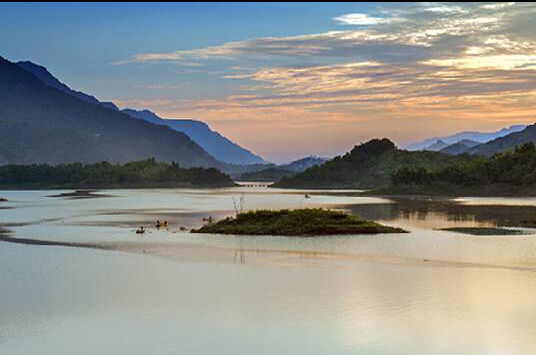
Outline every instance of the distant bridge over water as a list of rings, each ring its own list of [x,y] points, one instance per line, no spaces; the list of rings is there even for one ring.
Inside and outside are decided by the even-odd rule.
[[[235,181],[236,183],[237,184],[242,187],[253,188],[266,188],[273,184],[273,182],[262,182],[264,181],[256,182],[249,182],[239,181]]]

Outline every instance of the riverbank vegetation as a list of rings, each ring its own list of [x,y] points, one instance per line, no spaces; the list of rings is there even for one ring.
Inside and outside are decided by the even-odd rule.
[[[182,168],[176,163],[157,162],[153,157],[149,159],[122,164],[113,164],[105,162],[90,164],[73,163],[54,165],[43,164],[21,165],[8,165],[0,166],[0,187],[5,188],[104,188],[127,187],[170,187],[193,186],[201,187],[218,186],[233,186],[234,183],[229,176],[214,168]]]
[[[517,189],[536,185],[536,146],[532,143],[527,143],[517,147],[512,151],[507,151],[503,153],[499,153],[489,158],[479,157],[452,165],[436,171],[431,171],[423,167],[416,168],[404,167],[396,171],[392,175],[392,181],[394,185],[406,185],[423,186],[435,184],[449,184],[454,186],[469,187],[481,187],[489,185],[504,185],[516,187]]]
[[[242,174],[238,179],[241,181],[250,181],[254,182],[258,181],[263,182],[272,182],[281,180],[282,178],[292,176],[296,174],[296,172],[290,171],[285,169],[274,167],[269,168],[257,171],[254,171]]]

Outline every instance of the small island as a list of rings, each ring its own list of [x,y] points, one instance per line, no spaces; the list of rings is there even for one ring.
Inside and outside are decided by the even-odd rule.
[[[474,235],[479,236],[498,236],[515,235],[519,235],[526,234],[526,232],[522,230],[518,229],[507,228],[491,227],[453,227],[449,228],[443,228],[438,230]]]
[[[332,235],[396,233],[408,233],[400,228],[385,226],[372,221],[364,220],[357,217],[340,211],[328,210],[317,208],[309,208],[311,209],[283,210],[274,211],[270,210],[260,210],[240,213],[233,217],[229,217],[214,223],[209,223],[198,229],[193,229],[192,233],[228,234],[241,235],[270,235],[293,236],[309,236]]]

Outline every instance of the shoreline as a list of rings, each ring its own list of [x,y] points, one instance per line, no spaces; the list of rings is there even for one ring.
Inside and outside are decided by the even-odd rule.
[[[367,188],[363,187],[342,186],[332,187],[327,186],[307,187],[286,187],[270,185],[268,188],[288,189],[299,189],[315,191],[316,190],[333,190],[333,191],[354,189],[363,191],[356,193],[360,196],[389,197],[443,197],[447,198],[470,197],[536,197],[536,185],[521,186],[504,184],[472,185],[432,184],[428,185],[395,185],[379,187],[371,187]]]
[[[0,191],[25,191],[23,190],[31,191],[54,190],[77,190],[81,191],[92,190],[102,190],[125,189],[131,189],[135,190],[140,189],[165,189],[188,188],[210,189],[211,188],[227,188],[240,186],[237,184],[215,185],[203,185],[181,184],[159,183],[153,184],[134,184],[116,185],[112,184],[96,185],[14,185],[0,185]]]
[[[386,255],[374,255],[330,252],[324,251],[277,249],[247,248],[238,248],[189,244],[175,244],[152,242],[141,244],[137,242],[121,242],[117,243],[109,242],[97,243],[69,242],[45,240],[23,237],[11,237],[5,234],[0,234],[0,243],[6,243],[42,247],[61,247],[100,250],[151,256],[177,262],[233,264],[247,264],[255,266],[287,266],[291,265],[298,266],[333,267],[345,267],[340,265],[327,264],[323,265],[310,263],[318,260],[327,261],[346,261],[358,263],[374,263],[415,267],[471,268],[486,269],[501,269],[519,271],[536,271],[536,265],[494,264],[409,257]]]

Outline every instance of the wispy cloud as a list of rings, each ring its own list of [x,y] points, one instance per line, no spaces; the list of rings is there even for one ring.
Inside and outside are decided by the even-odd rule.
[[[392,19],[378,17],[374,17],[367,14],[359,13],[350,13],[352,14],[347,14],[339,16],[334,18],[335,21],[341,24],[348,25],[374,25],[382,23],[386,23],[392,21]]]
[[[264,57],[268,56],[295,57],[308,57],[312,56],[344,58],[357,55],[371,59],[392,59],[398,56],[402,58],[427,57],[434,55],[455,54],[471,44],[482,44],[489,36],[503,33],[508,36],[516,37],[515,20],[536,14],[534,4],[503,3],[499,4],[466,4],[456,5],[436,3],[422,3],[414,5],[400,5],[381,10],[385,16],[381,17],[358,13],[343,14],[335,18],[336,22],[349,25],[366,26],[366,28],[286,37],[270,37],[231,42],[216,46],[160,53],[144,53],[136,55],[129,60],[144,62],[153,61],[175,61],[182,62],[213,59],[239,59],[245,57]],[[410,57],[406,52],[419,52]]]
[[[143,53],[130,59],[139,62],[200,62],[225,59],[230,62],[222,77],[228,80],[240,80],[244,93],[207,100],[203,99],[160,104],[158,109],[169,114],[181,114],[208,119],[220,125],[235,125],[228,118],[262,125],[285,119],[286,125],[321,126],[336,122],[347,129],[348,139],[370,132],[359,126],[359,134],[351,123],[366,121],[369,128],[382,133],[386,122],[392,122],[396,130],[391,134],[403,140],[415,133],[411,125],[399,122],[431,122],[428,131],[444,129],[446,124],[456,129],[456,120],[463,120],[466,129],[471,121],[483,124],[513,120],[531,121],[536,115],[536,15],[536,3],[419,3],[394,5],[377,9],[374,15],[359,13],[342,14],[334,19],[334,23],[347,25],[346,30],[296,36],[259,38],[227,43],[217,46],[160,53]],[[233,126],[237,133],[241,129]]]

